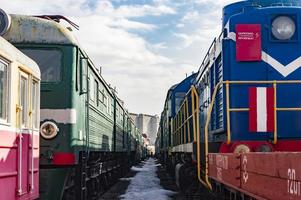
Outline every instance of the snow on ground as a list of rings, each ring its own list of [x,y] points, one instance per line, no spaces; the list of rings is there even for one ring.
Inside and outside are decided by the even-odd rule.
[[[118,180],[123,181],[131,181],[133,179],[131,178],[121,178]]]
[[[161,164],[157,164],[155,163],[156,159],[151,158],[146,161],[145,161],[143,166],[141,168],[137,167],[133,167],[130,169],[138,172],[135,176],[131,178],[131,182],[127,189],[126,193],[125,194],[120,196],[122,200],[166,200],[170,199],[170,196],[175,194],[177,192],[175,192],[168,190],[163,189],[160,184],[160,181],[156,174],[157,168]]]

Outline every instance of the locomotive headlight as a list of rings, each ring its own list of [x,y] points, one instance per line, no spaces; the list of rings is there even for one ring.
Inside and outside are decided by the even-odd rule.
[[[272,32],[275,38],[279,39],[280,40],[288,40],[292,38],[295,32],[296,28],[295,23],[290,17],[284,16],[280,16],[276,18],[275,18],[272,23]]]
[[[0,35],[1,35],[5,34],[8,29],[9,29],[11,22],[11,20],[10,15],[9,15],[4,11],[1,9],[0,10]]]
[[[57,134],[59,130],[56,124],[52,122],[48,121],[47,121],[43,123],[40,128],[40,133],[42,137],[46,139],[50,139],[54,138]]]

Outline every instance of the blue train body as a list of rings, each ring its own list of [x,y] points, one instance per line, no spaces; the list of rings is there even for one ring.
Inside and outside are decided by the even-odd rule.
[[[197,73],[193,79],[190,86],[186,86],[186,96],[182,98],[182,102],[180,106],[174,101],[168,106],[168,102],[176,92],[175,87],[169,90],[162,116],[156,144],[157,148],[164,157],[164,161],[171,171],[175,173],[177,182],[181,188],[186,189],[192,184],[191,180],[197,177],[209,188],[208,171],[210,161],[209,154],[214,153],[280,152],[301,152],[301,126],[299,121],[301,114],[301,86],[301,0],[249,0],[234,3],[224,7],[223,12],[222,30],[220,35],[214,39]],[[169,143],[159,143],[168,137]],[[168,112],[173,113],[166,117]]]
[[[203,128],[207,115],[207,108],[214,88],[219,81],[259,81],[278,80],[282,81],[289,80],[300,80],[301,74],[300,65],[301,67],[300,56],[300,32],[301,25],[300,21],[301,13],[301,8],[293,5],[300,5],[300,1],[254,1],[237,2],[224,8],[224,30],[222,35],[214,41],[215,49],[221,49],[221,51],[209,51],[201,67],[195,83],[197,85],[200,96],[201,116],[201,125]],[[261,60],[248,62],[241,62],[237,61],[236,53],[236,26],[239,24],[255,24],[261,26],[261,48],[262,56]],[[235,113],[231,113],[231,136],[232,140],[263,140],[267,141],[272,140],[273,136],[272,132],[268,132],[257,134],[249,131],[249,117],[248,112],[239,112]],[[218,94],[212,116],[210,130],[219,134],[210,134],[211,141],[222,141],[226,138],[220,133],[226,132],[226,108],[225,87],[223,87]],[[301,130],[298,120],[301,116],[301,112],[293,112],[285,111],[277,113],[278,135],[278,139],[290,139],[301,138],[298,134]],[[301,95],[296,92],[300,89],[300,85],[295,84],[277,86],[277,107],[285,108],[288,107],[297,108],[301,106]],[[290,40],[279,40],[274,37],[272,33],[272,21],[279,16],[288,16],[294,20],[296,27],[296,31]],[[248,107],[249,99],[248,87],[254,86],[267,87],[272,87],[272,84],[248,85],[230,87],[230,106],[236,108],[244,108]],[[280,5],[280,3],[291,6],[270,6],[273,5]]]
[[[158,132],[162,137],[161,136],[156,143],[161,147],[157,147],[157,151],[161,151],[158,149],[162,149],[164,153],[162,153],[166,159],[168,155],[167,154],[168,148],[171,147],[172,143],[172,124],[171,119],[173,119],[178,111],[181,104],[181,103],[185,97],[186,94],[189,90],[196,76],[196,73],[193,74],[185,78],[184,80],[177,84],[171,87],[168,91],[164,106],[164,110],[161,114],[160,127]]]

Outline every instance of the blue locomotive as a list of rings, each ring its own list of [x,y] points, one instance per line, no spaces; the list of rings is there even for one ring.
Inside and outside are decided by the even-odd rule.
[[[301,96],[298,92],[301,88],[301,56],[300,52],[301,14],[301,1],[295,0],[248,0],[231,4],[223,8],[222,33],[214,39],[195,77],[188,88],[187,92],[174,116],[161,118],[161,128],[157,138],[157,147],[161,154],[168,155],[164,160],[175,174],[178,185],[185,190],[192,186],[193,180],[197,179],[207,187],[211,188],[210,180],[208,176],[209,160],[209,153],[238,153],[261,152],[301,152],[300,134],[301,128],[299,121],[301,117]],[[168,136],[171,131],[171,144],[161,143]],[[164,129],[162,125],[166,123],[171,124],[169,130]],[[171,110],[175,108],[166,108]]]

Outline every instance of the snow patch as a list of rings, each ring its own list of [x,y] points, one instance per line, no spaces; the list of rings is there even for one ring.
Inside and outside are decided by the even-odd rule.
[[[121,178],[118,180],[123,181],[130,181],[134,178],[130,177],[132,178]]]
[[[148,169],[144,168],[136,167],[132,167],[131,170],[133,171],[140,172],[144,171],[148,171]]]
[[[131,182],[127,189],[126,193],[125,194],[120,196],[121,199],[126,200],[165,200],[170,199],[170,196],[175,194],[177,193],[169,190],[167,190],[163,189],[160,184],[160,181],[156,174],[157,168],[161,164],[156,164],[154,159],[150,158],[145,163],[141,168],[135,167],[130,168],[134,171],[138,171],[138,172],[135,176],[131,178]]]

